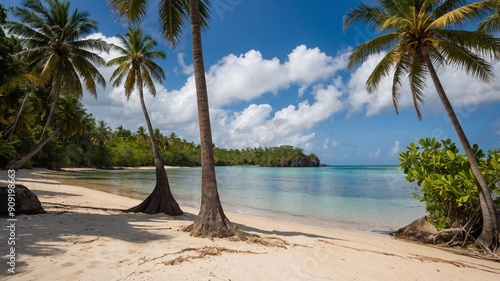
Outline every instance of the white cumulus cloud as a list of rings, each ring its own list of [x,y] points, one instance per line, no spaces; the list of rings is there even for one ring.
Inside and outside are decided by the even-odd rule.
[[[390,152],[389,155],[392,156],[397,156],[400,150],[400,143],[399,141],[395,141],[395,143],[393,147],[392,147]]]

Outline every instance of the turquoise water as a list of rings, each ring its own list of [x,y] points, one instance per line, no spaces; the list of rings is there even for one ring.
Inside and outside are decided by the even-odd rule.
[[[294,168],[232,167],[217,167],[216,171],[219,191],[224,210],[252,215],[328,227],[346,227],[372,231],[388,231],[397,229],[426,214],[424,205],[412,196],[415,184],[405,181],[403,173],[394,166],[335,166],[329,167]],[[118,170],[116,171],[88,171],[66,173],[69,177],[90,187],[95,187],[113,193],[143,199],[151,192],[155,182],[154,170]],[[201,168],[175,168],[167,170],[172,192],[181,205],[198,208],[200,203]]]

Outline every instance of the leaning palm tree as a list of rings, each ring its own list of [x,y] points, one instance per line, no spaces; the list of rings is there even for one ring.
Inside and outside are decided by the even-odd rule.
[[[202,48],[201,29],[208,26],[210,0],[160,0],[158,9],[160,22],[166,38],[175,47],[180,40],[183,26],[189,19],[191,26],[192,44],[198,112],[200,136],[202,173],[201,207],[197,218],[192,225],[188,226],[185,230],[190,232],[192,236],[207,237],[225,237],[237,235],[241,236],[242,232],[233,225],[225,215],[220,200],[217,187],[209,111],[208,98]],[[122,17],[134,22],[140,21],[145,16],[148,0],[108,0],[116,12]]]
[[[16,55],[29,63],[27,67],[39,80],[40,84],[48,82],[52,89],[50,95],[53,102],[40,138],[41,143],[50,124],[59,98],[63,92],[70,95],[81,97],[83,92],[82,81],[85,87],[93,96],[97,96],[96,83],[105,88],[105,80],[96,67],[105,65],[105,61],[94,52],[108,50],[108,44],[100,39],[92,39],[84,38],[97,30],[97,22],[89,18],[89,12],[82,12],[77,9],[71,10],[69,1],[61,0],[46,0],[47,6],[43,4],[41,0],[24,0],[21,5],[13,9],[13,15],[21,21],[9,24],[10,32],[19,37],[24,49]],[[20,167],[25,163],[17,162],[15,166]]]
[[[493,76],[493,66],[484,59],[493,58],[500,49],[500,40],[483,32],[466,31],[453,28],[481,15],[487,7],[487,1],[473,3],[464,5],[464,0],[400,0],[396,1],[378,0],[378,6],[370,6],[363,4],[347,13],[344,19],[344,30],[360,20],[385,33],[356,47],[349,58],[348,66],[352,68],[361,63],[371,55],[388,51],[367,79],[366,86],[368,91],[374,91],[384,77],[391,75],[393,80],[392,93],[394,106],[397,113],[400,87],[405,79],[409,79],[413,102],[418,116],[421,120],[419,105],[424,99],[422,92],[426,85],[426,75],[430,75],[439,97],[452,123],[469,161],[478,184],[483,221],[482,232],[476,241],[479,245],[494,249],[498,246],[500,223],[488,186],[480,170],[478,162],[436,72],[435,66],[442,66],[449,64],[464,69],[467,73],[484,82],[490,82]]]
[[[80,103],[78,98],[74,97],[63,97],[57,102],[54,114],[54,122],[50,124],[53,130],[45,140],[39,143],[35,149],[17,162],[25,163],[35,155],[47,144],[53,139],[59,135],[66,137],[82,136],[84,129],[84,125],[85,111]],[[17,169],[20,168],[14,165],[10,169]]]
[[[153,79],[157,80],[161,83],[165,76],[164,72],[160,66],[154,62],[154,59],[165,58],[165,53],[161,51],[154,51],[153,48],[158,44],[148,35],[144,36],[140,28],[134,29],[128,28],[125,39],[122,35],[117,35],[123,46],[113,45],[111,47],[119,52],[120,56],[109,61],[108,66],[118,65],[111,77],[114,86],[120,86],[124,80],[125,94],[128,100],[136,87],[138,91],[140,102],[144,115],[149,133],[154,159],[156,175],[156,184],[151,194],[139,205],[128,210],[130,212],[142,212],[150,214],[163,213],[174,216],[183,214],[183,212],[174,198],[171,192],[166,171],[159,151],[150,119],[144,100],[143,88],[146,87],[154,97],[156,94],[156,89],[154,85]],[[143,135],[145,132],[141,126]]]

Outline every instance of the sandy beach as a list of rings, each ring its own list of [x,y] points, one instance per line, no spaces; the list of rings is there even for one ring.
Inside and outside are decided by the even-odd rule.
[[[193,221],[199,210],[180,206],[187,214],[175,218],[164,215],[127,214],[120,211],[138,204],[137,200],[81,187],[62,184],[43,175],[44,170],[21,170],[16,173],[16,182],[25,185],[38,196],[47,213],[39,215],[21,215],[17,217],[16,232],[16,259],[15,274],[7,272],[7,220],[2,218],[0,276],[1,280],[265,280],[480,280],[498,280],[500,275],[500,263],[461,255],[451,249],[423,245],[397,240],[387,235],[352,230],[323,228],[264,219],[232,213],[225,213],[241,229],[249,233],[259,235],[261,239],[254,241],[233,241],[229,239],[212,239],[195,238],[179,230]],[[2,171],[1,182],[5,183],[7,171]]]

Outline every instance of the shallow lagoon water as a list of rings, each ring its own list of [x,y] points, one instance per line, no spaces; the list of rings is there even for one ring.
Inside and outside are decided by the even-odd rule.
[[[424,205],[413,197],[415,183],[406,182],[403,172],[395,166],[336,166],[322,167],[280,168],[237,166],[239,167],[217,167],[216,170],[219,193],[224,209],[228,211],[268,218],[328,227],[344,227],[372,231],[393,231],[426,214]],[[127,169],[125,170],[106,170],[71,172],[65,172],[60,179],[68,183],[97,189],[116,194],[140,199],[144,199],[151,191],[155,182],[154,170]],[[174,168],[167,170],[172,192],[182,208],[183,205],[198,208],[200,203],[201,168]]]

